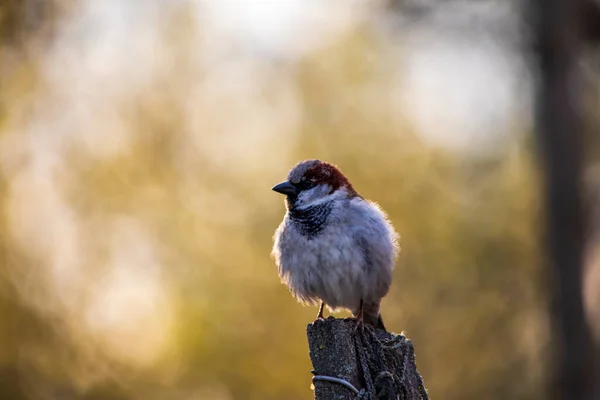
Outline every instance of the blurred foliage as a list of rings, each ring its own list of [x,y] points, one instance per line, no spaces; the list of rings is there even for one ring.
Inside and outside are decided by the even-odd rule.
[[[284,214],[283,199],[269,190],[301,158],[322,158],[340,166],[361,194],[382,204],[402,237],[402,249],[392,290],[382,305],[388,328],[405,332],[415,343],[418,366],[433,399],[542,399],[547,332],[538,258],[537,179],[523,126],[493,152],[461,154],[425,142],[390,97],[397,74],[395,43],[364,21],[325,47],[307,53],[296,60],[265,60],[210,31],[188,3],[144,9],[139,18],[154,18],[148,53],[136,53],[139,37],[103,42],[110,29],[98,37],[87,37],[70,25],[95,10],[71,3],[45,1],[50,10],[33,26],[25,16],[30,1],[10,1],[1,4],[0,189],[0,254],[0,399],[310,399],[310,365],[304,328],[317,311],[297,304],[279,281],[270,253],[273,232]]]

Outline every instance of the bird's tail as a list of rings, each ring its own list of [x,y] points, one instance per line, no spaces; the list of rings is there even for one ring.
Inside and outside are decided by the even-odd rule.
[[[376,324],[374,327],[377,329],[381,329],[387,332],[387,330],[384,324],[383,320],[381,316],[381,314],[379,314],[377,320]]]

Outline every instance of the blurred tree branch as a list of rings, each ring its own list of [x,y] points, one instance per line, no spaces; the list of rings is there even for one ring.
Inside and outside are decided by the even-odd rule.
[[[582,28],[584,40],[591,44],[600,44],[600,5],[597,0],[588,0],[583,2],[582,7]]]
[[[546,257],[551,269],[550,314],[552,319],[554,348],[557,356],[551,393],[558,399],[593,399],[593,346],[590,331],[584,315],[582,288],[582,270],[585,235],[585,213],[582,204],[581,184],[583,159],[580,78],[578,64],[582,43],[589,33],[583,23],[593,16],[582,13],[593,3],[582,0],[538,0],[531,3],[532,16],[536,18],[536,45],[538,54],[540,82],[537,101],[537,133],[543,171],[545,175]]]

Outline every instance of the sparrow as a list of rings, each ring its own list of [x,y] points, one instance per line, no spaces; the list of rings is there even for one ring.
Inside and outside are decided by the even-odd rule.
[[[398,235],[385,214],[376,203],[367,200],[357,193],[350,182],[338,167],[327,162],[314,159],[302,161],[292,168],[285,181],[274,186],[272,190],[285,195],[286,213],[281,224],[275,231],[272,255],[278,267],[279,277],[299,302],[315,306],[320,305],[316,320],[322,320],[324,305],[333,312],[343,309],[349,310],[357,322],[386,330],[380,312],[381,299],[387,294],[391,284],[394,265],[399,252]]]

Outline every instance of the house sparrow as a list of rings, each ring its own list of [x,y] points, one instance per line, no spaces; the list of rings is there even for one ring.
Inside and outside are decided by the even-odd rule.
[[[330,310],[346,309],[352,312],[358,322],[386,330],[380,312],[380,300],[387,294],[392,280],[392,272],[399,249],[397,242],[398,236],[385,214],[376,204],[365,199],[358,194],[349,181],[335,165],[318,160],[305,160],[296,165],[289,173],[288,180],[275,186],[271,189],[285,195],[287,212],[275,233],[273,253],[281,280],[298,300],[305,304],[316,305],[320,303],[317,319],[323,319],[323,306],[327,305]]]

